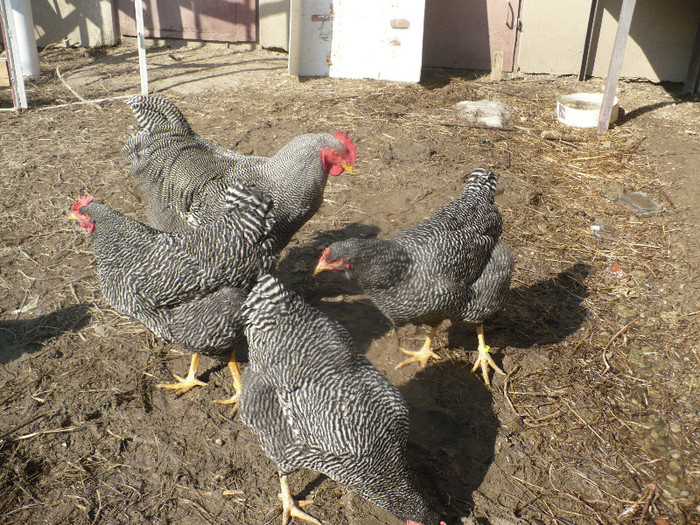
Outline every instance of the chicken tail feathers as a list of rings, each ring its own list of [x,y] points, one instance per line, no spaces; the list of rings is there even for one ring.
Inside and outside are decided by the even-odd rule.
[[[264,195],[255,188],[245,186],[239,182],[235,181],[226,188],[225,200],[227,208],[240,223],[243,237],[249,245],[259,245],[266,251],[274,252],[276,247],[273,232],[276,221],[276,217],[272,200]]]
[[[125,142],[121,152],[126,154],[126,161],[131,164],[129,175],[141,177],[154,184],[158,195],[169,195],[177,188],[164,188],[177,184],[171,181],[172,159],[196,142],[196,137],[189,124],[178,108],[170,101],[160,96],[139,96],[128,98],[127,103],[131,108],[138,122],[138,131]]]
[[[126,102],[132,110],[138,122],[140,133],[148,133],[158,129],[168,128],[173,131],[177,131],[183,134],[188,134],[192,132],[189,124],[178,108],[169,100],[161,96],[145,96],[139,95],[128,98]]]
[[[494,197],[499,176],[495,173],[481,168],[477,168],[471,173],[461,194],[459,199],[474,200],[472,199],[485,200],[490,203],[494,203]]]
[[[290,304],[293,298],[292,294],[286,290],[278,279],[270,274],[262,276],[250,292],[241,310],[243,317],[249,325],[246,331],[250,329],[263,330],[274,327],[278,321],[279,314],[287,312]]]
[[[141,177],[146,184],[142,188],[149,201],[150,215],[157,219],[155,223],[172,225],[171,231],[188,231],[202,223],[201,218],[212,210],[207,204],[217,202],[217,213],[221,208],[221,200],[217,194],[216,199],[209,199],[208,188],[224,180],[227,172],[236,163],[240,156],[195,133],[181,112],[172,102],[161,96],[134,96],[127,100],[138,122],[138,131],[127,140],[122,150],[130,164],[129,175]]]

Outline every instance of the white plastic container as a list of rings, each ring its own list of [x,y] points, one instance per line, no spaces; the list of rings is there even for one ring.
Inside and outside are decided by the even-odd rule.
[[[588,127],[597,127],[600,110],[602,104],[603,94],[597,93],[577,93],[558,97],[557,102],[557,113],[559,122],[571,126],[587,128]],[[619,103],[617,97],[614,97],[612,109],[609,123],[613,123],[618,119],[619,113]]]

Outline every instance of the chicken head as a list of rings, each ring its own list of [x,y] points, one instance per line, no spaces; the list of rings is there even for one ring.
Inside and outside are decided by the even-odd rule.
[[[352,143],[352,139],[348,136],[348,132],[343,133],[338,129],[334,136],[343,146],[345,151],[339,150],[334,148],[328,147],[323,148],[321,152],[321,156],[324,168],[327,173],[332,176],[337,176],[344,172],[353,173],[354,169],[353,167],[356,161],[356,150],[357,146]]]
[[[330,247],[324,248],[324,250],[320,258],[314,271],[314,276],[323,271],[330,270],[338,272],[348,270],[352,268],[352,263],[341,258],[329,260],[330,251]]]
[[[90,216],[84,213],[81,213],[81,209],[85,206],[91,203],[93,199],[93,195],[86,195],[84,196],[80,196],[78,200],[74,202],[71,208],[71,212],[70,219],[79,221],[81,226],[91,233],[95,227],[95,223],[91,221]]]

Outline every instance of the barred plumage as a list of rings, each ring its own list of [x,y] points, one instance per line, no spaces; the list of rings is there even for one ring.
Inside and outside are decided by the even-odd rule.
[[[243,308],[247,321],[246,334],[250,350],[250,363],[243,376],[243,391],[239,407],[241,418],[258,436],[262,447],[284,475],[302,467],[316,470],[349,487],[399,517],[428,525],[437,525],[438,517],[413,485],[410,471],[404,455],[408,431],[408,411],[403,396],[355,348],[349,333],[339,324],[305,303],[300,297],[288,291],[273,276],[263,276],[250,293]]]
[[[227,212],[218,220],[185,235],[162,232],[123,215],[104,205],[92,202],[82,205],[80,200],[74,204],[73,211],[86,229],[94,224],[91,238],[97,260],[99,282],[106,299],[114,309],[141,322],[165,341],[178,343],[190,350],[228,358],[234,340],[242,336],[243,324],[240,310],[250,290],[260,275],[271,271],[277,261],[274,235],[274,214],[271,201],[236,182],[225,191]]]
[[[355,163],[355,147],[346,135],[312,134],[297,136],[271,158],[246,156],[230,151],[194,133],[182,114],[171,101],[159,96],[134,96],[127,100],[137,119],[139,131],[126,142],[127,161],[131,163],[130,174],[142,177],[144,190],[149,199],[149,217],[151,224],[167,232],[186,232],[218,218],[224,211],[223,190],[235,180],[257,188],[272,199],[276,210],[275,236],[280,250],[288,243],[291,237],[320,207],[328,174],[337,175]]]
[[[334,243],[325,251],[316,270],[346,271],[396,327],[407,323],[426,324],[436,327],[445,319],[479,324],[502,307],[507,296],[513,269],[513,259],[507,247],[498,242],[502,229],[502,218],[494,201],[494,196],[498,175],[478,168],[471,174],[460,197],[436,210],[427,221],[404,230],[388,240],[372,239],[351,239]],[[429,351],[424,350],[420,360],[425,365]]]

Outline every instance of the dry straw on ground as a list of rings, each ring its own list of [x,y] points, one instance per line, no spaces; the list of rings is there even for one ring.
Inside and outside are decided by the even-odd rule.
[[[404,391],[412,408],[436,432],[412,436],[411,457],[434,503],[458,523],[460,515],[500,523],[697,523],[700,464],[698,305],[691,282],[695,269],[687,251],[698,243],[649,142],[663,122],[651,112],[623,120],[605,135],[564,129],[553,118],[555,95],[580,89],[571,78],[519,77],[498,83],[488,83],[478,73],[430,71],[421,85],[325,79],[290,79],[281,70],[285,56],[273,53],[242,54],[189,50],[175,63],[164,49],[151,52],[153,85],[175,78],[184,86],[209,73],[216,84],[227,80],[226,67],[247,71],[230,75],[237,87],[190,93],[162,87],[203,135],[243,153],[270,154],[297,133],[348,128],[359,142],[357,175],[330,180],[324,206],[289,246],[279,266],[282,277],[314,303],[349,326],[361,349]],[[41,55],[46,74],[28,89],[33,110],[24,115],[0,114],[2,162],[0,169],[0,290],[0,342],[13,353],[0,367],[0,520],[7,523],[275,523],[279,518],[275,472],[241,423],[210,403],[229,384],[223,366],[202,367],[209,387],[175,400],[153,386],[186,366],[188,355],[157,340],[141,326],[113,312],[101,297],[88,238],[67,220],[67,209],[78,194],[87,193],[125,213],[146,220],[135,183],[127,178],[120,148],[136,124],[120,97],[138,91],[134,52],[120,48],[91,55],[51,48]],[[476,338],[469,328],[454,326],[439,334],[441,358],[425,371],[392,369],[400,359],[388,324],[345,282],[319,280],[308,275],[324,242],[351,233],[390,235],[427,217],[433,209],[457,195],[471,167],[489,167],[501,173],[498,200],[505,222],[503,238],[518,255],[512,295],[505,312],[487,326],[487,340],[509,374],[488,391],[470,372]],[[389,518],[333,482],[302,472],[293,486],[313,496],[312,513],[327,523],[391,522]],[[452,111],[456,101],[493,99],[513,106],[514,119],[504,131],[467,126]],[[660,216],[639,218],[615,199],[625,191],[643,191],[666,208]],[[624,100],[641,109],[667,96],[660,86],[626,83]],[[424,332],[407,327],[397,331],[404,345]],[[71,84],[77,73],[94,75],[98,80]],[[0,91],[0,106],[9,106],[7,94]],[[595,79],[585,88],[599,89]]]

